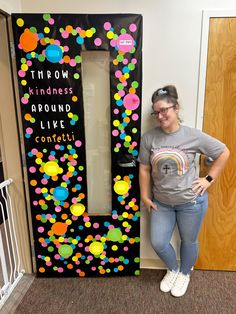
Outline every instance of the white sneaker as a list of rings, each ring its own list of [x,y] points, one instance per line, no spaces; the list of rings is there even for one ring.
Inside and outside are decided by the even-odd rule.
[[[171,294],[176,297],[180,297],[184,295],[187,290],[190,280],[190,275],[184,275],[183,273],[179,272],[177,277],[171,290]]]
[[[176,271],[167,270],[167,272],[163,279],[162,280],[160,284],[160,290],[163,292],[167,292],[171,291],[172,288],[177,277],[178,273],[178,271],[174,272]]]

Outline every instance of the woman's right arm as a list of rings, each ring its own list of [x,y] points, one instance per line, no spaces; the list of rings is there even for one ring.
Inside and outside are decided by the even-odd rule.
[[[140,187],[141,199],[149,211],[151,208],[157,210],[157,206],[156,204],[152,202],[151,198],[150,183],[150,176],[151,166],[140,163],[139,168],[139,181]]]

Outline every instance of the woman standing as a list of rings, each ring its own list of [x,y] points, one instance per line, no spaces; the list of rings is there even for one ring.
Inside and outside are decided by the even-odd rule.
[[[141,198],[144,204],[150,210],[151,225],[150,235],[153,248],[158,255],[165,263],[168,269],[160,284],[161,291],[166,292],[171,291],[172,296],[179,297],[185,295],[190,279],[190,273],[198,255],[198,236],[203,218],[208,206],[208,197],[207,190],[213,183],[223,169],[229,157],[229,150],[222,142],[196,129],[181,125],[179,117],[179,107],[177,90],[174,86],[170,85],[159,89],[152,95],[152,114],[156,119],[158,123],[157,127],[147,132],[142,136],[139,155],[140,169],[139,178],[140,182]],[[197,153],[211,157],[214,161],[206,177],[198,177],[195,159]],[[180,253],[180,268],[177,262],[176,253],[170,242],[176,224],[177,224],[181,240]]]

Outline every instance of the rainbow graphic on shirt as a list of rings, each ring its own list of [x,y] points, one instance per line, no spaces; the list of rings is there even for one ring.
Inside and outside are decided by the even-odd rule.
[[[153,150],[151,157],[151,162],[152,168],[154,172],[160,171],[164,174],[169,175],[176,175],[176,174],[180,176],[186,173],[188,169],[188,157],[183,151],[176,148],[171,148],[167,147],[169,148],[164,148]]]

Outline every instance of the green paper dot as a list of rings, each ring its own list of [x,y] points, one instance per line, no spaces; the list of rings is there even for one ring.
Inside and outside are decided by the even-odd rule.
[[[132,131],[132,133],[137,133],[137,128],[133,128]]]
[[[118,83],[120,84],[117,84],[117,89],[119,90],[123,90],[124,89],[124,85],[122,83]]]
[[[139,263],[140,262],[140,258],[138,257],[137,256],[134,260],[135,263]]]
[[[21,63],[24,64],[26,63],[26,59],[25,58],[21,58]]]
[[[140,275],[140,270],[136,270],[135,273],[136,276]]]
[[[74,76],[75,79],[79,79],[80,75],[77,73],[75,73]]]
[[[76,115],[73,115],[73,118],[71,118],[75,121],[78,121],[78,115],[74,114]]]
[[[37,34],[37,29],[34,27],[30,27],[30,31],[35,34],[36,32]]]
[[[114,150],[114,152],[118,153],[119,152],[119,148],[115,147]]]
[[[64,30],[64,28],[61,28],[59,30],[61,34]]]
[[[49,245],[48,250],[49,252],[53,252],[54,251],[54,247],[50,246]]]
[[[71,33],[73,36],[77,35],[77,32],[74,28]]]
[[[45,56],[42,54],[40,54],[38,58],[39,61],[41,62],[45,61]]]
[[[137,81],[133,81],[131,85],[132,87],[136,89],[137,87],[138,89],[139,83]]]
[[[107,234],[108,240],[109,238],[112,242],[116,242],[122,239],[122,234],[121,230],[117,228],[112,228],[114,229],[110,229]]]
[[[78,168],[81,172],[82,170],[83,172],[84,168],[83,166],[79,166]]]
[[[136,50],[134,46],[130,51],[130,53],[135,53]]]
[[[76,55],[78,56],[74,56],[76,57],[74,58],[76,62],[77,63],[81,63],[81,56],[80,55]]]
[[[135,65],[131,63],[128,65],[128,67],[130,70],[134,70],[135,69]]]
[[[118,55],[117,58],[118,61],[121,62],[122,62],[124,58],[123,55]]]
[[[126,33],[126,29],[124,28],[122,28],[120,32],[121,34],[125,34]]]
[[[67,244],[64,244],[60,246],[58,250],[58,253],[65,258],[67,258],[73,254],[73,250],[71,246]]]
[[[43,14],[43,18],[46,22],[47,21],[51,18],[51,15],[49,14]]]

